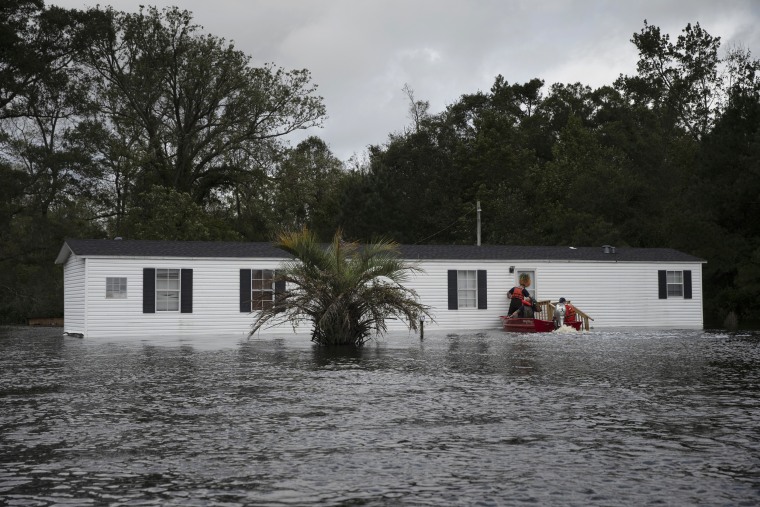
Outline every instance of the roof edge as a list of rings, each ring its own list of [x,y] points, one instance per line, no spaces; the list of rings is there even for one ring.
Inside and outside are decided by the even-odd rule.
[[[55,264],[64,264],[73,253],[73,250],[71,249],[65,240],[58,255],[55,260]]]

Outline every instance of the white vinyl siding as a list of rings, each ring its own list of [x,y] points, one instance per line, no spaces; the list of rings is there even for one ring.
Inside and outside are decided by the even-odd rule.
[[[560,297],[565,297],[580,309],[595,319],[591,324],[596,328],[625,327],[677,328],[701,329],[703,325],[702,306],[702,286],[701,263],[674,265],[659,263],[583,262],[563,263],[537,263],[536,275],[541,286],[541,298],[555,301]],[[692,270],[692,299],[658,299],[657,271],[662,269],[673,271]]]
[[[63,267],[64,283],[64,332],[74,334],[85,334],[86,283],[85,284],[86,268],[86,260],[73,254],[66,260]]]
[[[188,259],[166,258],[115,258],[93,257],[88,259],[89,285],[100,293],[107,277],[117,275],[126,277],[129,289],[127,298],[122,300],[90,299],[87,320],[88,336],[100,339],[124,336],[130,337],[157,336],[175,337],[180,336],[229,336],[233,335],[241,339],[247,337],[254,315],[239,312],[239,266],[255,265],[265,269],[275,269],[280,266],[281,259]],[[143,313],[143,269],[146,265],[157,269],[175,269],[179,266],[193,270],[193,313],[183,313],[176,311],[158,311],[154,313]],[[280,329],[270,329],[267,333],[285,332],[292,333],[292,326],[284,326]]]
[[[702,263],[569,262],[540,262],[509,259],[501,261],[491,260],[467,261],[438,260],[417,262],[424,272],[413,274],[406,285],[417,292],[422,302],[430,307],[433,319],[426,322],[426,330],[461,330],[496,329],[501,327],[500,315],[505,315],[508,307],[507,291],[517,283],[516,274],[507,272],[511,264],[519,270],[532,270],[541,289],[540,299],[556,301],[563,296],[594,318],[593,325],[596,329],[618,327],[702,328]],[[270,270],[277,270],[284,260],[272,258],[245,259],[235,258],[121,258],[89,257],[86,261],[73,255],[64,264],[66,329],[98,340],[128,336],[206,336],[210,341],[225,335],[245,339],[255,315],[240,311],[240,270],[248,266]],[[143,269],[146,265],[159,269],[193,268],[193,313],[168,312],[142,313]],[[487,309],[472,311],[448,310],[448,270],[473,271],[484,270],[487,274]],[[693,298],[658,299],[658,270],[691,272]],[[129,288],[126,299],[110,300],[102,296],[107,277],[125,277]],[[293,331],[290,325],[263,330],[259,333],[291,335]],[[389,331],[406,330],[406,322],[395,320],[389,322]],[[301,333],[310,333],[311,325],[305,322],[296,329]],[[86,293],[94,295],[87,299],[87,316],[84,315]]]
[[[508,308],[506,294],[509,287],[504,288],[513,275],[509,275],[508,270],[509,263],[497,261],[466,261],[436,260],[434,261],[418,261],[417,265],[425,271],[415,274],[410,280],[407,285],[416,291],[422,303],[431,307],[432,323],[429,318],[424,326],[426,330],[442,329],[463,330],[492,329],[500,327],[501,323],[499,317],[506,314]],[[486,290],[487,309],[477,309],[478,294],[472,308],[462,312],[461,307],[449,310],[447,283],[449,270],[457,270],[457,285],[459,286],[459,271],[472,271],[477,281],[477,270],[485,271],[487,279]],[[389,325],[389,329],[398,330],[407,330],[406,323],[399,321],[395,321]],[[457,286],[457,299],[459,303],[459,288]]]
[[[489,329],[502,327],[499,316],[507,313],[509,302],[506,298],[507,291],[517,284],[517,271],[531,271],[535,273],[535,283],[542,288],[538,299],[556,302],[561,296],[595,319],[591,324],[594,328],[635,327],[701,329],[703,325],[702,306],[702,263],[686,263],[680,264],[621,262],[551,262],[523,261],[515,259],[503,261],[462,261],[455,263],[448,261],[420,261],[425,273],[417,275],[410,284],[418,293],[423,303],[433,307],[435,323],[426,323],[426,329]],[[470,268],[487,270],[488,282],[487,289],[488,309],[475,312],[464,312],[447,309],[447,296],[445,288],[446,269],[464,270]],[[661,269],[676,271],[691,270],[693,299],[676,298],[665,300],[658,299],[657,271]],[[516,273],[508,274],[509,265],[517,266]]]

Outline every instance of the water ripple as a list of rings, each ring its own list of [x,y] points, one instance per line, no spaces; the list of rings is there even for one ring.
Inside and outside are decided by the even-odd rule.
[[[307,337],[263,339],[226,346],[163,346],[149,342],[104,344],[58,336],[56,331],[0,327],[0,500],[9,505],[442,505],[530,505],[760,504],[760,388],[760,336],[752,333],[611,330],[569,335],[518,335],[493,332],[426,334],[424,342],[409,334],[392,335],[354,353],[337,354],[312,348]]]

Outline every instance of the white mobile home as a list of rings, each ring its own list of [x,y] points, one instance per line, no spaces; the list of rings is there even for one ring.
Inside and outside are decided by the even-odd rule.
[[[671,249],[595,247],[529,247],[507,246],[401,245],[401,257],[418,263],[423,270],[408,285],[416,290],[422,302],[431,307],[435,322],[426,323],[426,329],[456,330],[501,328],[500,318],[508,308],[507,291],[516,284],[520,273],[529,272],[534,282],[530,288],[541,301],[565,297],[594,319],[593,327],[640,327],[698,329],[703,327],[702,288],[702,264],[706,261]],[[64,266],[64,332],[94,339],[161,336],[247,336],[257,306],[272,301],[276,290],[272,275],[290,255],[268,243],[110,240],[69,240],[65,242],[55,262]],[[261,332],[285,334],[294,332],[290,325]],[[310,333],[310,328],[302,327],[295,332]],[[397,329],[406,329],[400,321]]]

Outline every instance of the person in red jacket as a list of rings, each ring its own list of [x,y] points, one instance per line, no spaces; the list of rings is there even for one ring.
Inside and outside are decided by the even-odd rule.
[[[570,301],[565,301],[565,322],[574,322],[578,317],[578,312],[576,312],[575,308]],[[561,301],[566,298],[560,298],[560,302]]]
[[[577,318],[577,314],[576,309],[572,304],[563,297],[559,298],[559,303],[563,303],[565,306],[565,315],[564,322],[575,322]]]
[[[533,316],[533,306],[532,297],[527,289],[531,284],[531,277],[526,273],[522,273],[519,278],[519,286],[514,287],[508,291],[507,298],[510,299],[510,305],[508,313],[508,317],[527,317],[529,318]]]

